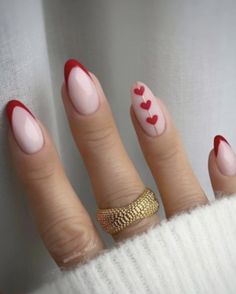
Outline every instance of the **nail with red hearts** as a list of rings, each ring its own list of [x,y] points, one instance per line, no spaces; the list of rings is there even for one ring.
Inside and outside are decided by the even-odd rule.
[[[131,100],[133,109],[138,120],[141,126],[146,133],[150,136],[156,136],[160,135],[164,132],[165,128],[165,118],[157,99],[147,85],[141,82],[137,81],[131,89]]]

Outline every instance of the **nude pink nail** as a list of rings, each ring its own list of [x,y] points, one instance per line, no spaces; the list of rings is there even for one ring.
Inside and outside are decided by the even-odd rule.
[[[76,60],[71,59],[67,61],[64,68],[65,80],[67,88],[68,93],[73,105],[80,114],[90,114],[94,112],[98,109],[99,105],[99,97],[95,86],[91,76],[88,71],[81,63]]]
[[[7,116],[15,138],[19,146],[23,152],[30,154],[34,153],[40,150],[44,144],[44,140],[42,132],[35,118],[28,108],[24,104],[17,100],[10,100],[6,106]]]
[[[223,136],[219,135],[216,135],[214,139],[214,150],[216,158],[216,163],[221,173],[226,176],[231,176],[236,175],[236,155],[232,148],[228,142]]]
[[[148,87],[148,86],[143,83],[138,81],[133,86],[131,90],[131,94],[132,106],[134,110],[136,116],[139,122],[143,129],[148,135],[152,136],[156,136],[160,135],[164,132],[165,128],[165,120],[164,115],[156,98]]]

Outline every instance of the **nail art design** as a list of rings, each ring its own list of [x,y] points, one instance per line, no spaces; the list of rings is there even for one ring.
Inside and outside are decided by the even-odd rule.
[[[146,102],[143,102],[139,105],[144,109],[149,110],[149,109],[151,105],[151,100],[147,100]]]
[[[140,88],[138,88],[138,87],[134,89],[134,93],[139,96],[142,96],[144,92],[145,88],[144,86],[140,86]]]
[[[40,150],[44,144],[44,140],[43,135],[41,129],[36,120],[35,117],[25,105],[18,100],[12,100],[7,103],[6,107],[6,111],[9,123],[12,130],[15,138],[19,146],[23,152],[31,154],[36,152]]]
[[[64,72],[66,86],[68,93],[73,105],[80,114],[90,114],[94,112],[98,109],[99,105],[99,97],[91,76],[89,72],[78,60],[70,59],[65,63]]]
[[[74,59],[70,59],[65,63],[64,72],[65,80],[67,87],[68,85],[68,81],[69,75],[71,71],[74,67],[78,67],[81,68],[91,79],[91,76],[89,72],[84,65],[83,65],[78,61]]]
[[[132,104],[135,114],[139,122],[146,133],[151,136],[156,136],[162,134],[165,128],[165,119],[161,109],[158,103],[156,98],[148,87],[148,86],[141,82],[136,82],[131,90]]]
[[[217,166],[222,174],[226,176],[231,176],[236,175],[236,155],[232,148],[226,139],[222,136],[221,135],[217,135],[214,139],[214,151],[216,158],[216,162]]]
[[[155,125],[158,119],[158,116],[156,115],[154,115],[150,117],[147,117],[146,121],[151,124],[154,125]]]

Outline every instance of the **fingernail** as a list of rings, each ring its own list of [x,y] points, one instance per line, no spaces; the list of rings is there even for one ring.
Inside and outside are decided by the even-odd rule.
[[[65,81],[68,93],[73,105],[80,114],[90,114],[94,112],[98,109],[99,105],[99,97],[95,86],[91,76],[88,71],[81,63],[76,60],[70,59],[65,64],[64,71]]]
[[[232,176],[236,174],[236,156],[232,148],[225,138],[221,135],[217,135],[214,139],[214,151],[216,158],[216,163],[221,173],[226,176]]]
[[[143,129],[148,135],[152,136],[156,136],[160,135],[164,132],[165,128],[165,119],[161,109],[156,98],[148,87],[148,86],[143,83],[138,81],[133,86],[131,90],[131,94],[132,106],[134,110],[136,116],[139,122]]]
[[[15,138],[22,151],[29,154],[35,153],[41,149],[44,143],[44,140],[42,132],[34,116],[30,111],[24,104],[17,100],[12,100],[7,103],[6,108],[7,116],[12,130]]]

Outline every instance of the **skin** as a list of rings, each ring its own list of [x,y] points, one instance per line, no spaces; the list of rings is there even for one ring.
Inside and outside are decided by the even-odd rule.
[[[45,144],[41,150],[31,155],[24,153],[17,144],[10,128],[8,133],[9,145],[15,169],[27,193],[28,200],[37,226],[43,240],[49,252],[61,269],[68,269],[98,254],[104,248],[104,244],[87,212],[67,178],[55,146],[48,132],[39,119],[37,119],[44,136]],[[94,113],[86,116],[78,114],[70,100],[65,85],[62,86],[62,97],[72,135],[81,154],[90,177],[96,203],[101,208],[125,206],[134,200],[144,190],[145,185],[127,154],[119,136],[108,101],[96,76],[90,72],[101,102],[98,110]],[[166,131],[157,137],[151,137],[145,134],[139,124],[131,106],[130,114],[142,151],[160,193],[166,214],[168,219],[177,214],[192,209],[196,206],[207,204],[208,200],[193,171],[187,158],[180,136],[168,111],[162,101],[158,100],[166,119]],[[228,177],[221,175],[215,163],[215,158],[212,150],[209,157],[209,171],[213,190],[229,194],[236,193],[235,176]],[[119,233],[113,236],[117,242],[143,232],[151,226],[160,224],[160,217],[156,214],[151,217],[146,218],[131,225]]]

